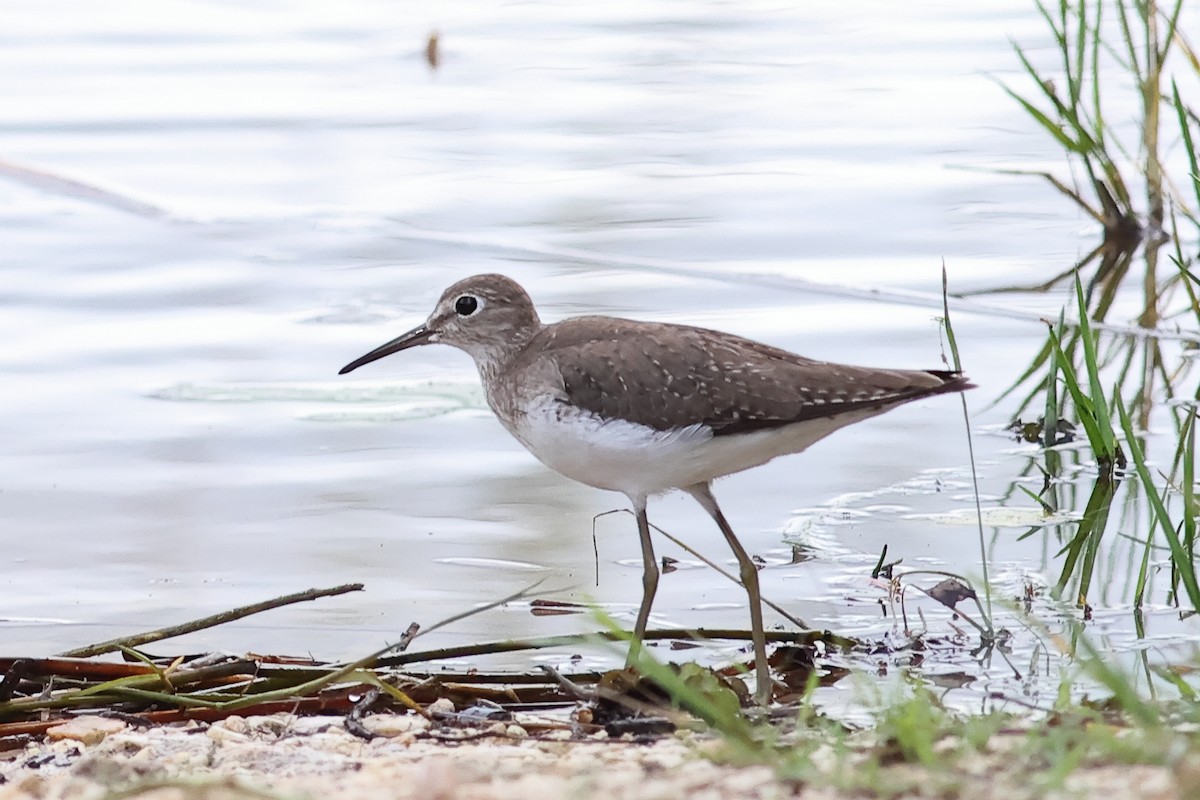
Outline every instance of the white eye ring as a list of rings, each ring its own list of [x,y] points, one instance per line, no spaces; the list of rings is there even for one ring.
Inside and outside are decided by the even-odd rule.
[[[455,312],[462,317],[468,317],[475,314],[484,307],[484,301],[480,298],[474,295],[468,294],[463,294],[456,299],[454,305]]]

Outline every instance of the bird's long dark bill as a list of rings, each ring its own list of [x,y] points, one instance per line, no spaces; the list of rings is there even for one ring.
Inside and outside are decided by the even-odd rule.
[[[433,333],[423,325],[417,327],[373,350],[348,364],[339,371],[339,375],[347,373],[364,365],[405,349],[424,344],[428,342]]]

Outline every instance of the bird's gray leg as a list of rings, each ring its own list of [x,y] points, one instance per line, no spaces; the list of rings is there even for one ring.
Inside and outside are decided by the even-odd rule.
[[[757,568],[727,522],[713,495],[709,484],[703,483],[687,487],[686,491],[693,496],[715,521],[733,551],[739,565],[741,581],[749,597],[750,613],[756,675],[756,699],[761,706],[768,706],[772,696],[772,687],[766,655],[766,643],[762,612],[762,607]]]
[[[627,660],[627,666],[633,663],[641,649],[654,597],[658,586],[659,572],[651,538],[646,508],[647,504],[646,498],[631,498],[634,505],[643,558],[643,595],[634,630],[634,639],[631,644]]]

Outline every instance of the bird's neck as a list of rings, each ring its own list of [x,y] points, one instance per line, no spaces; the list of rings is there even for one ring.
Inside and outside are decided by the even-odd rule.
[[[485,342],[478,342],[464,348],[473,358],[485,386],[494,385],[500,377],[526,349],[530,342],[543,327],[540,323],[513,329],[504,336],[491,339]]]

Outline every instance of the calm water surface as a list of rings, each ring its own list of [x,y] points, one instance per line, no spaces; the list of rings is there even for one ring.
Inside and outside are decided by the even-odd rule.
[[[54,0],[36,4],[0,2],[0,277],[0,438],[0,520],[4,538],[0,632],[9,653],[42,653],[190,618],[307,587],[362,580],[367,592],[271,613],[159,646],[169,652],[220,648],[351,657],[394,639],[414,619],[428,624],[541,579],[540,596],[597,601],[630,620],[640,594],[640,562],[632,518],[618,513],[595,522],[599,563],[593,558],[593,518],[625,501],[550,474],[505,433],[486,408],[469,358],[449,348],[416,349],[339,379],[339,366],[422,320],[446,284],[477,271],[503,271],[524,283],[548,320],[585,312],[716,326],[821,358],[877,365],[940,367],[940,265],[959,291],[1041,281],[1092,248],[1097,230],[1040,182],[986,172],[989,167],[1055,167],[1060,159],[993,81],[1017,76],[1008,36],[1045,50],[1032,2],[861,2],[852,15],[817,3],[462,3],[422,11],[384,2],[125,2],[96,15],[91,3]],[[875,636],[893,629],[868,574],[885,543],[892,559],[978,576],[980,563],[961,406],[941,396],[844,431],[804,453],[720,482],[716,493],[749,550],[767,560],[763,591],[814,625]],[[963,359],[979,388],[969,396],[993,577],[1002,598],[1057,577],[1054,541],[1017,538],[1039,520],[1031,502],[1012,489],[1031,452],[999,432],[1013,408],[987,405],[1022,371],[1045,337],[1037,315],[1057,315],[1063,294],[985,297],[954,313]],[[660,587],[656,623],[745,627],[743,593],[664,541],[659,550],[684,562]],[[588,617],[534,617],[517,603],[430,636],[429,645],[592,629]],[[671,496],[651,505],[651,520],[726,564],[733,560],[693,501]],[[1118,643],[1133,639],[1120,591],[1097,614],[1095,629]],[[1151,619],[1149,637],[1196,633],[1167,614]],[[421,53],[430,30],[441,32],[442,67],[431,72]],[[1001,668],[984,671],[984,683],[1011,680]],[[936,608],[930,624],[953,634]],[[812,559],[792,564],[795,543]]]

